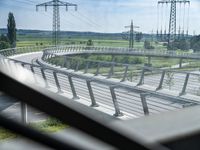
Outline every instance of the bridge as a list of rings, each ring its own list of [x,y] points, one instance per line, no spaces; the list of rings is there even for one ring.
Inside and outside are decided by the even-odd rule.
[[[179,52],[174,51],[158,50],[144,50],[129,48],[124,48],[102,47],[98,47],[90,46],[92,47],[84,46],[58,46],[60,47],[47,49],[44,52],[46,57],[50,56],[48,54],[50,51],[50,54],[56,53],[56,55],[66,55],[64,54],[71,55],[85,55],[83,54],[92,55],[92,54],[99,55],[112,55],[114,59],[115,54],[116,55],[121,55],[136,56],[140,56],[147,57],[148,59],[148,63],[150,66],[151,62],[151,58],[154,57],[169,58],[180,59],[179,66],[180,69],[182,67],[182,63],[184,59],[188,60],[190,59],[195,60],[199,60],[200,56],[200,54],[198,53]],[[59,51],[59,54],[56,52]]]
[[[79,121],[82,120],[69,109],[73,109],[77,111],[82,111],[88,115],[95,116],[96,117],[106,124],[105,121],[106,117],[102,114],[103,113],[121,120],[128,120],[138,118],[168,111],[173,111],[193,106],[198,105],[200,100],[199,95],[199,79],[200,75],[199,72],[187,72],[153,68],[149,67],[142,67],[138,74],[138,78],[134,78],[131,82],[128,78],[127,72],[129,68],[129,64],[123,64],[112,62],[105,62],[85,60],[85,64],[84,69],[80,69],[80,60],[74,60],[76,63],[75,69],[71,67],[71,55],[76,55],[88,53],[91,53],[91,48],[87,49],[76,50],[69,46],[62,46],[58,47],[39,47],[21,48],[9,49],[1,51],[1,59],[0,63],[1,67],[1,72],[18,80],[25,81],[24,85],[29,86],[36,91],[32,96],[35,95],[43,101],[31,99],[30,101],[14,91],[9,91],[5,89],[10,86],[19,87],[23,89],[27,89],[24,86],[12,84],[2,88],[2,89],[19,97],[31,104],[42,110],[69,123],[82,130],[87,130],[87,133],[93,134],[92,131],[88,130],[83,126],[79,126],[76,120],[73,124],[73,116],[76,116]],[[119,140],[118,136],[113,136],[117,133],[97,124],[93,125],[88,123],[88,126],[109,131],[113,139]],[[50,59],[56,58],[54,57],[62,57],[66,58],[63,64],[60,66]],[[169,87],[167,83],[167,75],[173,75],[174,84]],[[26,122],[27,116],[27,108],[25,104],[22,108],[23,117],[23,121]],[[89,72],[90,64],[92,63],[96,63],[97,67],[94,73]],[[114,143],[106,138],[97,131],[97,136],[104,141],[110,143]],[[51,96],[47,99],[41,94],[37,94],[43,91],[44,88],[51,93],[45,93]],[[101,67],[105,64],[107,68],[109,68],[107,73],[101,73]],[[71,112],[72,117],[59,115],[59,111],[64,113]],[[115,66],[119,65],[122,66],[123,70],[119,72],[115,72]],[[29,70],[24,76],[20,76],[20,70]],[[155,139],[158,134],[155,131],[155,134],[147,137]],[[60,95],[58,102],[53,100],[56,95]],[[74,103],[78,104],[79,103],[87,107],[79,106],[74,108]],[[51,108],[55,108],[54,112],[43,104],[48,104]],[[67,104],[64,109],[60,104],[64,103]],[[120,135],[120,140],[128,138]],[[120,144],[115,143],[114,145],[125,147]],[[87,110],[97,110],[93,111],[88,114]],[[177,53],[176,57],[181,59],[183,55],[179,57]],[[53,144],[49,138],[49,145]],[[130,147],[135,142],[128,144]],[[26,90],[29,93],[33,90]],[[9,126],[15,131],[14,127]],[[23,135],[29,135],[24,132]],[[168,144],[171,142],[162,142]],[[186,57],[194,57],[192,55]],[[19,71],[19,75],[15,74]],[[101,118],[97,115],[101,114]],[[140,124],[145,126],[145,123]],[[114,55],[114,49],[112,53]]]
[[[61,46],[59,47],[52,47],[44,48],[46,47],[37,48],[39,47],[11,49],[2,51],[1,54],[8,57],[9,61],[13,61],[19,64],[23,67],[30,70],[34,75],[35,82],[51,91],[55,92],[77,101],[85,105],[93,107],[93,108],[111,115],[124,119],[137,118],[142,116],[174,110],[196,105],[199,105],[200,101],[199,96],[199,80],[200,74],[198,73],[185,72],[159,69],[147,67],[143,67],[139,73],[137,78],[132,81],[128,80],[128,76],[127,72],[129,68],[129,64],[123,64],[112,62],[98,62],[100,61],[93,62],[86,60],[87,62],[83,70],[79,70],[79,66],[78,59],[74,69],[70,68],[69,56],[73,55],[88,54],[101,54],[118,55],[122,54],[126,55],[166,57],[180,58],[198,59],[199,55],[180,53],[169,54],[162,52],[129,50],[131,49],[92,47]],[[66,58],[63,65],[59,66],[49,61],[50,59],[59,56],[63,56]],[[88,73],[90,63],[96,63],[97,67],[95,73]],[[167,75],[173,74],[173,84],[170,88],[167,82]],[[107,73],[101,74],[100,72],[101,68],[104,64],[109,68]],[[118,65],[123,66],[123,71],[116,73],[114,68]],[[19,60],[18,57],[31,59],[25,62]],[[39,78],[45,79],[42,83],[38,83]],[[43,50],[43,54],[40,52],[35,52]]]

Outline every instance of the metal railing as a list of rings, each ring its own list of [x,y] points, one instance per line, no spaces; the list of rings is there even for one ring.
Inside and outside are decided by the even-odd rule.
[[[152,99],[159,99],[161,104],[163,100],[169,100],[175,102],[180,102],[185,105],[198,104],[197,102],[181,97],[173,96],[149,90],[145,90],[138,86],[124,84],[124,82],[115,81],[102,79],[95,76],[85,76],[85,74],[79,74],[76,72],[64,69],[57,69],[54,67],[47,67],[47,64],[41,64],[42,66],[27,63],[9,59],[1,58],[0,61],[0,77],[2,81],[0,90],[46,113],[51,116],[55,117],[66,123],[115,147],[119,149],[157,149],[161,150],[167,149],[156,143],[147,144],[140,139],[140,140],[133,134],[128,134],[119,128],[114,129],[105,122],[99,114],[104,115],[99,112],[95,114],[95,110],[85,107],[73,101],[47,91],[43,88],[36,86],[32,83],[30,83],[22,78],[24,75],[32,78],[33,82],[37,83],[42,81],[38,79],[38,75],[43,78],[42,85],[46,88],[52,87],[52,81],[56,86],[58,92],[63,92],[63,87],[60,76],[64,76],[65,80],[68,79],[72,94],[74,99],[80,98],[79,97],[74,79],[77,78],[85,81],[89,92],[92,107],[98,107],[99,103],[95,98],[95,91],[92,84],[98,84],[106,86],[110,92],[116,116],[121,116],[123,113],[122,108],[128,108],[126,107],[122,107],[121,101],[125,101],[127,94],[137,97],[139,96],[139,102],[142,106],[143,114],[148,115],[155,106],[154,103],[150,103],[153,107],[150,110],[148,102]],[[34,140],[35,141],[46,145],[56,149],[82,149],[77,145],[73,145],[67,141],[63,143],[57,139],[42,134],[28,127],[7,119],[0,115],[0,125],[10,130]],[[186,75],[182,92],[187,91],[186,85],[193,80],[188,77],[197,75],[199,74],[186,73]],[[155,69],[149,68],[144,68],[138,85],[141,85],[145,83],[145,74],[148,70],[155,71]],[[173,149],[179,149],[179,147],[176,148],[176,141],[179,144],[186,139],[175,139],[171,143],[167,143],[167,147],[173,147]],[[163,87],[164,79],[167,71],[171,70],[163,70],[161,74],[161,78],[157,90]],[[32,73],[30,74],[26,74],[25,70],[21,68],[28,68]],[[188,141],[197,135],[191,136],[186,137]],[[121,93],[125,95],[123,100],[118,94]],[[51,77],[47,75],[51,73]],[[135,99],[137,105],[138,101]],[[187,145],[188,149],[189,145]]]
[[[52,48],[55,46],[33,46],[29,47],[22,47],[12,48],[0,50],[0,55],[2,55],[6,57],[12,56],[20,54],[23,54],[35,52],[41,52],[48,47],[48,48]]]
[[[200,74],[183,71],[179,71],[163,69],[157,69],[149,67],[145,67],[140,69],[136,68],[135,74],[130,77],[129,76],[131,75],[128,73],[134,70],[128,70],[131,68],[132,69],[130,64],[124,64],[112,62],[94,61],[85,59],[75,58],[68,56],[58,56],[53,54],[48,56],[49,57],[43,57],[43,61],[47,62],[53,65],[60,66],[68,69],[72,69],[76,71],[81,71],[85,73],[89,73],[88,70],[89,66],[94,64],[96,65],[92,67],[94,72],[91,72],[97,76],[100,75],[106,76],[108,78],[116,78],[122,81],[127,81],[128,77],[129,77],[129,81],[133,81],[137,86],[146,85],[151,86],[153,89],[157,91],[162,89],[166,89],[170,91],[174,91],[179,95],[181,96],[187,94],[198,96],[200,95]],[[104,67],[106,63],[106,68],[107,68],[105,73],[105,68],[103,73],[100,73],[100,69]],[[119,66],[121,67],[120,71],[115,71],[115,69]],[[63,59],[62,64],[56,61],[60,59]],[[80,64],[83,64],[82,68],[79,68]],[[51,58],[56,58],[57,60],[55,61]],[[131,77],[135,77],[134,79],[130,80]],[[95,71],[94,69],[95,67],[96,69]],[[59,53],[59,51],[56,52]]]
[[[29,64],[23,64],[13,61],[2,58],[0,60],[0,71],[1,85],[0,90],[11,96],[16,98],[21,101],[28,104],[33,107],[38,109],[43,112],[62,121],[62,122],[74,127],[94,137],[119,149],[129,149],[130,147],[138,149],[160,149],[165,149],[160,145],[156,143],[146,143],[138,140],[138,138],[136,135],[128,136],[122,131],[117,130],[112,128],[106,121],[107,116],[95,110],[87,110],[86,107],[63,97],[58,95],[53,94],[44,89],[34,84],[35,79],[32,75],[33,73],[28,72],[23,69],[24,66]],[[67,141],[64,142],[51,136],[42,133],[38,131],[27,126],[23,125],[18,122],[8,119],[1,115],[0,116],[0,126],[4,127],[14,132],[29,138],[37,142],[45,145],[51,148],[58,149],[84,149],[80,146]],[[34,68],[39,66],[30,66]],[[30,83],[30,79],[32,80]]]
[[[46,48],[44,51],[44,56],[42,57],[48,57],[51,55],[65,55],[86,54],[97,54],[124,55],[144,56],[155,57],[168,57],[173,58],[192,59],[198,59],[200,58],[200,54],[198,53],[179,52],[175,51],[156,50],[146,50],[127,48],[122,48],[118,47],[114,48],[112,47],[108,47],[84,46],[78,46],[74,45],[76,46],[59,46],[52,48]]]

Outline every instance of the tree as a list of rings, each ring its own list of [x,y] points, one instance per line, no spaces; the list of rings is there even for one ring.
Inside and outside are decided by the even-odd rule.
[[[92,40],[90,39],[89,39],[86,44],[88,46],[93,46],[94,45]]]
[[[9,41],[7,37],[8,36],[6,36],[2,34],[0,37],[0,51],[2,49],[6,49],[10,47]]]
[[[199,41],[193,45],[192,48],[195,52],[200,52],[200,41]]]
[[[138,33],[136,33],[136,38],[135,36],[136,42],[140,42],[142,40],[143,36],[144,35],[140,32]]]
[[[168,49],[171,50],[173,49],[174,50],[180,49],[181,50],[189,50],[190,48],[190,44],[188,40],[184,39],[179,39],[175,40],[175,41],[171,43],[171,47],[169,44]]]
[[[152,47],[150,41],[146,40],[144,42],[144,48],[147,49],[154,49],[153,45]]]
[[[0,41],[0,50],[9,48],[10,47],[9,43],[4,41]]]
[[[190,44],[191,50],[192,48],[195,52],[200,51],[200,35],[196,36],[193,36],[190,40]]]
[[[7,36],[9,40],[9,42],[11,46],[12,47],[16,47],[16,26],[15,19],[13,13],[10,12],[8,16],[8,20],[7,29],[8,31]]]
[[[9,41],[8,37],[3,34],[0,36],[0,41],[9,42]]]

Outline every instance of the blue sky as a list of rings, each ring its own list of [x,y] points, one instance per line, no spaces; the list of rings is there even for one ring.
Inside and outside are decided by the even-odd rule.
[[[133,19],[135,25],[141,26],[139,27],[141,28],[136,30],[149,33],[153,30],[156,31],[157,27],[157,0],[67,0],[67,2],[78,4],[78,11],[76,12],[71,8],[67,13],[63,7],[60,11],[61,17],[61,30],[74,31],[84,31],[107,32],[122,32],[128,30],[123,27],[130,24],[131,19]],[[36,12],[35,5],[41,3],[48,1],[49,0],[0,0],[0,28],[6,27],[7,21],[8,12],[13,12],[15,16],[18,29],[31,29],[52,30],[52,8],[48,8],[47,12],[44,11],[44,8],[40,8],[38,13]],[[200,27],[199,29],[200,21],[200,2],[197,0],[191,0],[190,19],[190,33],[192,34],[195,29],[197,35],[200,33]],[[165,19],[169,17],[165,15]]]

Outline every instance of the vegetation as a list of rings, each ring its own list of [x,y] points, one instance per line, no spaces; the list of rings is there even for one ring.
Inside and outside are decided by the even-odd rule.
[[[185,39],[178,39],[180,40],[175,40],[172,44],[171,42],[171,46],[168,47],[169,50],[173,49],[174,50],[179,50],[177,49],[184,50],[189,50],[190,48],[190,44],[189,40]]]
[[[9,43],[4,41],[0,41],[0,50],[9,48],[10,47]]]
[[[2,49],[6,49],[10,47],[9,41],[7,37],[8,36],[6,36],[2,34],[0,37],[0,51]]]
[[[192,49],[196,52],[200,52],[200,35],[196,36],[195,36],[190,39],[190,45],[191,49]]]
[[[135,38],[136,42],[141,42],[142,38],[143,38],[143,34],[140,32],[138,33],[136,33],[136,37]]]
[[[43,132],[49,133],[56,132],[63,129],[67,128],[68,126],[64,124],[60,121],[56,119],[52,118],[48,118],[46,121],[38,123],[31,123],[30,126],[32,126],[34,128]]]
[[[0,141],[13,138],[16,138],[18,136],[16,134],[12,133],[9,131],[5,129],[1,128],[0,129]]]
[[[63,129],[67,128],[68,126],[64,124],[56,119],[50,118],[46,119],[48,120],[41,122],[28,124],[32,127],[43,132],[47,133],[51,133],[56,132]],[[5,129],[1,128],[0,129],[0,141],[9,139],[16,138],[17,136],[16,134],[12,133],[9,131]]]
[[[12,47],[16,47],[16,26],[15,19],[13,13],[10,12],[8,16],[8,20],[7,29],[8,31],[7,36],[9,40],[9,42],[11,46]]]
[[[150,41],[146,40],[144,42],[144,48],[147,49],[155,49],[155,47],[151,45]]]
[[[94,45],[92,40],[90,39],[89,39],[86,44],[88,46],[93,46]]]

